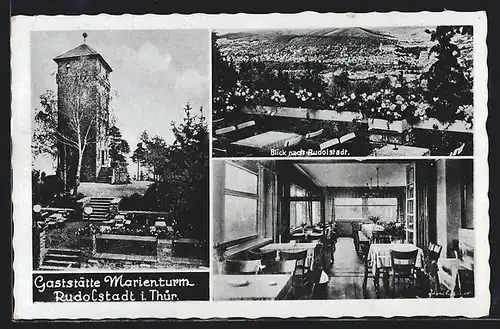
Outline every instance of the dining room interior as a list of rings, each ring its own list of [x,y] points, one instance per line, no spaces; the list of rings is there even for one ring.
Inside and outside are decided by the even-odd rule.
[[[401,298],[461,298],[474,297],[474,187],[472,159],[447,157],[422,159],[277,160],[261,159],[256,160],[212,159],[212,218],[213,250],[212,265],[213,299],[220,300],[396,299]]]

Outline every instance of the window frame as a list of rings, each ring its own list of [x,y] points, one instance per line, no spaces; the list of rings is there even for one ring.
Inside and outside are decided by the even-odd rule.
[[[398,209],[400,200],[396,197],[378,197],[374,198],[366,197],[340,197],[334,198],[333,205],[333,212],[335,215],[335,220],[346,221],[363,221],[369,218],[363,218],[363,207],[367,207],[367,211],[371,207],[395,207],[395,217],[390,219],[390,220],[395,222],[399,222]],[[343,207],[359,207],[361,212],[361,218],[338,218],[336,214],[340,213],[336,210]],[[390,204],[388,201],[388,204],[370,204],[368,203],[370,199],[391,199],[396,201],[395,204]],[[336,204],[338,199],[353,199],[360,200],[359,205],[356,201],[356,203],[346,204],[348,203],[338,205]],[[368,200],[365,203],[364,199]]]
[[[256,200],[255,215],[256,224],[255,227],[255,233],[239,236],[235,238],[229,239],[225,238],[227,234],[226,229],[227,217],[224,218],[223,239],[223,243],[229,246],[238,244],[257,238],[259,234],[259,213],[260,205],[259,192],[260,180],[259,173],[252,170],[238,163],[230,161],[225,161],[225,166],[229,165],[241,170],[248,172],[256,177],[256,194],[253,193],[231,189],[226,187],[227,184],[225,184],[224,189],[224,204],[225,202],[226,196],[230,196]],[[224,212],[224,217],[226,210],[226,205],[224,205]],[[226,172],[226,167],[224,169]],[[227,180],[227,174],[226,177]]]

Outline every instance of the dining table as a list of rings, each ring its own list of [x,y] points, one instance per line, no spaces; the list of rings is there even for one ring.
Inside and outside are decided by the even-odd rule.
[[[371,271],[374,280],[375,286],[378,290],[378,286],[380,278],[380,273],[383,272],[384,276],[384,283],[387,288],[388,285],[388,277],[389,269],[392,267],[390,254],[392,250],[397,251],[408,252],[418,250],[415,265],[416,268],[423,268],[424,264],[424,254],[422,249],[412,244],[406,243],[395,243],[383,244],[371,243],[365,263],[365,273],[363,286],[366,287],[368,275],[368,272]]]
[[[426,148],[413,146],[389,144],[375,150],[368,156],[381,156],[385,157],[406,156],[426,156],[430,155],[430,149]]]
[[[236,146],[248,148],[253,149],[259,151],[265,151],[269,152],[273,149],[283,149],[287,141],[294,139],[302,135],[294,133],[274,131],[270,131],[263,133],[242,139],[231,143],[232,146]]]
[[[289,274],[243,274],[227,275],[216,275],[212,276],[213,284],[214,300],[222,301],[233,300],[276,300],[285,299],[292,286],[292,276]]]

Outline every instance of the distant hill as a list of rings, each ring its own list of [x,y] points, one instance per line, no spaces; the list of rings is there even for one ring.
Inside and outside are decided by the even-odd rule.
[[[253,30],[220,34],[220,37],[231,40],[240,39],[268,39],[269,41],[280,42],[287,42],[296,38],[312,38],[310,37],[320,38],[318,37],[337,39],[351,38],[362,39],[370,39],[374,41],[392,40],[396,40],[396,38],[390,34],[370,29],[358,27],[351,28],[333,28],[290,30],[267,30],[265,31]]]

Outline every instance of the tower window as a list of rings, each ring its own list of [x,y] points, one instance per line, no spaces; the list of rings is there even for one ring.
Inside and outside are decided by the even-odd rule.
[[[71,66],[68,62],[68,64],[66,64],[66,72],[69,73],[70,71]]]

